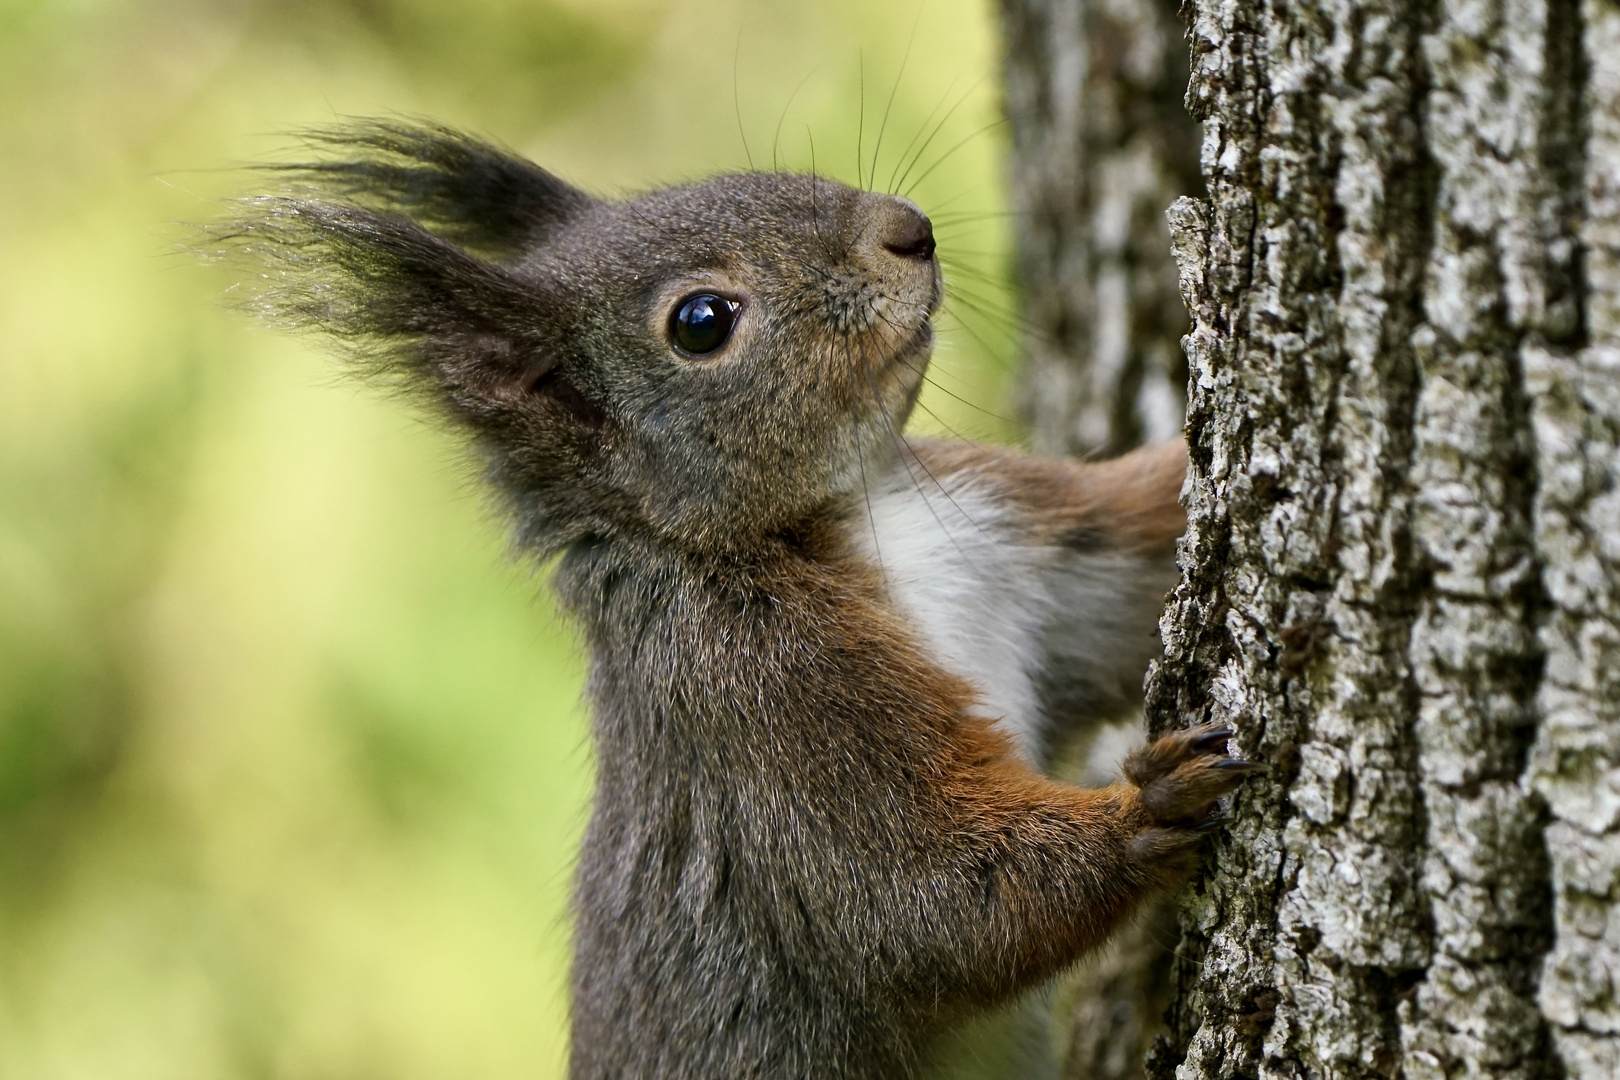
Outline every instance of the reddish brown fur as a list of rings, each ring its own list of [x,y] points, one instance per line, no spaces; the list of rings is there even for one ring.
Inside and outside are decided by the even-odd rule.
[[[1043,981],[1102,941],[1145,894],[1178,884],[1190,871],[1194,837],[1154,826],[1199,816],[1210,801],[1232,790],[1234,778],[1209,772],[1205,764],[1227,759],[1193,751],[1189,742],[1213,729],[1197,729],[1163,739],[1133,757],[1130,782],[1092,791],[1053,781],[1019,756],[1006,732],[973,711],[974,689],[932,662],[916,643],[913,629],[889,607],[876,568],[842,550],[842,533],[821,522],[811,528],[813,561],[780,563],[772,585],[785,591],[825,592],[837,631],[848,635],[851,653],[866,656],[916,708],[902,711],[873,710],[871,725],[914,728],[900,736],[909,746],[936,748],[918,789],[938,806],[920,819],[931,847],[946,852],[963,836],[1000,837],[1005,849],[999,864],[1028,874],[1014,885],[1005,938],[995,941],[967,999],[985,1005]],[[1144,523],[1163,528],[1165,490],[1180,487],[1186,452],[1179,442],[1151,447],[1112,462],[1088,464],[1034,459],[998,448],[959,443],[928,443],[945,475],[967,467],[1015,478],[1029,505],[1045,499],[1044,513],[1063,522],[1053,528],[1116,528],[1122,542],[1165,542]],[[1028,856],[1053,846],[1067,849],[1069,866],[1046,866]],[[1085,497],[1067,506],[1049,490],[1053,481]],[[1072,893],[1072,870],[1084,867],[1084,894]],[[1139,520],[1121,512],[1119,504],[1133,501],[1144,508]],[[1036,902],[1057,891],[1067,902],[1059,907]],[[1124,492],[1108,486],[1122,477]],[[1066,878],[1071,888],[1052,888]]]
[[[1185,444],[1178,440],[1148,446],[1108,461],[1096,462],[1034,457],[1001,447],[956,441],[916,440],[913,447],[934,476],[942,478],[968,472],[994,479],[1012,504],[1024,513],[1034,543],[1057,543],[1063,535],[1078,529],[1103,536],[1115,547],[1145,551],[1170,548],[1185,528],[1186,517],[1178,499],[1187,464]]]

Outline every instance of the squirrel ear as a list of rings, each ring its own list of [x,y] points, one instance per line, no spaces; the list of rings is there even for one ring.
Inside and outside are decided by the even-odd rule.
[[[366,118],[349,124],[309,129],[301,133],[306,144],[322,156],[314,161],[266,166],[267,171],[287,175],[331,199],[412,218],[428,230],[480,254],[503,260],[544,239],[558,225],[592,205],[591,197],[529,161],[491,143],[427,122]]]
[[[564,338],[561,313],[543,284],[472,254],[401,214],[384,212],[351,202],[273,195],[238,201],[239,218],[207,228],[217,254],[253,268],[259,281],[243,305],[281,325],[323,332],[343,343],[361,371],[428,397],[478,427],[495,421],[515,387],[556,366],[555,344]]]

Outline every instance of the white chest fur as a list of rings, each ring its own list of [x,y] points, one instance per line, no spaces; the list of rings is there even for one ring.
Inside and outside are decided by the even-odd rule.
[[[1051,552],[1016,542],[1007,512],[982,479],[957,476],[937,483],[914,464],[915,478],[902,467],[869,493],[870,516],[857,516],[854,542],[882,568],[891,601],[913,624],[938,663],[978,688],[978,712],[1004,725],[1029,760],[1037,760],[1041,719],[1036,680],[1041,660],[1041,636],[1052,610],[1043,571]]]

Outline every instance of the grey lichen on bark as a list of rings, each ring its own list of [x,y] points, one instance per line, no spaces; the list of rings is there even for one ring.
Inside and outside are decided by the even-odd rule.
[[[1620,1077],[1620,729],[1620,393],[1620,7],[1611,0],[1587,0],[1579,11],[1584,56],[1557,60],[1580,63],[1584,85],[1585,153],[1570,159],[1578,168],[1579,248],[1584,254],[1584,339],[1576,344],[1539,343],[1524,354],[1539,480],[1534,505],[1536,550],[1541,562],[1546,611],[1539,627],[1545,663],[1536,701],[1540,725],[1531,758],[1530,783],[1547,804],[1551,821],[1546,833],[1555,902],[1555,938],[1542,975],[1539,1000],[1569,1077]]]
[[[1178,342],[1187,325],[1165,236],[1163,209],[1176,196],[1199,193],[1198,131],[1182,105],[1188,67],[1177,0],[1002,0],[1006,107],[1012,138],[1011,194],[1015,213],[1024,336],[1023,405],[1036,449],[1049,453],[1117,452],[1141,442],[1173,437],[1182,428],[1185,364]]]
[[[1616,887],[1620,863],[1620,306],[1616,8],[1611,0],[1331,1],[1306,7],[1253,0],[1203,0],[1195,5],[1189,106],[1204,123],[1202,163],[1209,199],[1181,199],[1170,214],[1183,292],[1195,323],[1189,335],[1191,475],[1182,579],[1162,624],[1166,655],[1149,679],[1149,717],[1155,727],[1217,717],[1235,723],[1241,752],[1274,765],[1238,799],[1227,838],[1187,908],[1172,1037],[1155,1052],[1152,1072],[1180,1077],[1605,1077],[1620,1075]]]

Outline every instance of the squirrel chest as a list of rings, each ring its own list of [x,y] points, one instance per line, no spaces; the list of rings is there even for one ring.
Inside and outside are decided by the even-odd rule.
[[[1139,693],[1139,674],[1156,650],[1157,585],[1165,591],[1174,583],[1169,559],[1146,560],[1089,531],[1043,538],[1011,489],[1016,481],[997,473],[995,457],[956,469],[928,459],[938,444],[918,441],[916,450],[875,480],[847,526],[852,547],[880,568],[888,599],[911,626],[921,646],[939,666],[970,684],[976,692],[976,713],[999,724],[1032,764],[1041,761],[1054,737],[1085,722],[1122,709]]]

